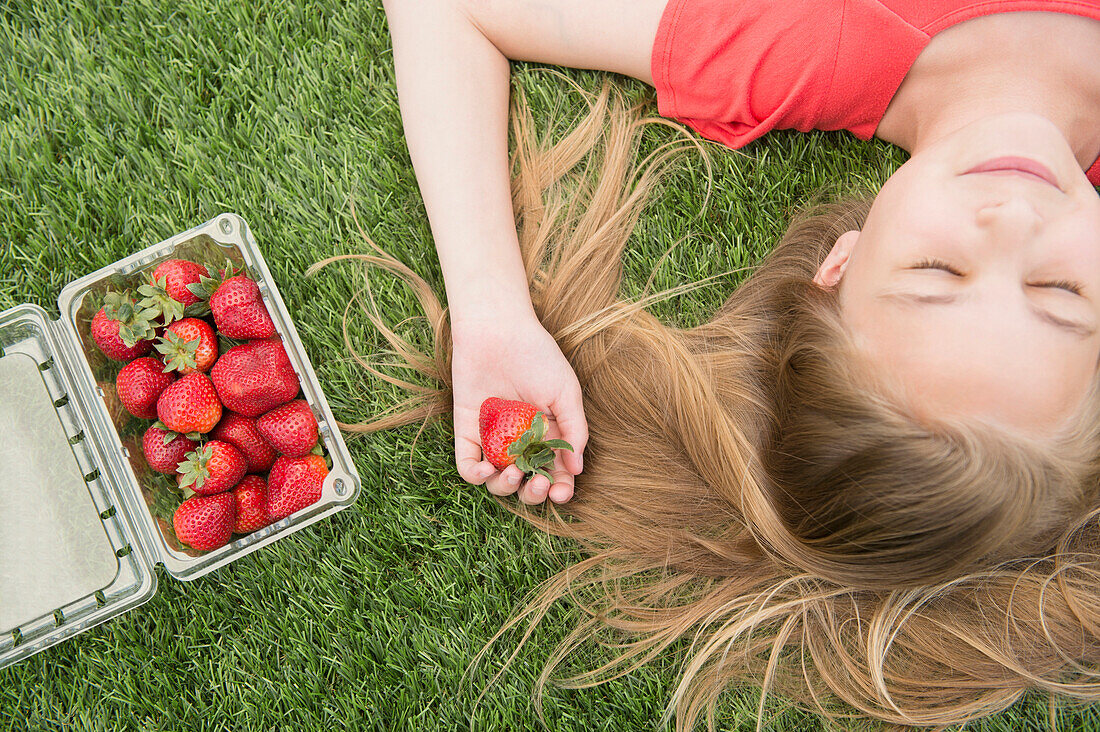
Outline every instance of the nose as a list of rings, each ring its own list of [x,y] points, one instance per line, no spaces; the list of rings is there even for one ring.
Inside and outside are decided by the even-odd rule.
[[[1042,217],[1029,198],[1016,195],[980,208],[975,218],[979,226],[1000,237],[1005,236],[1031,237],[1043,223]]]

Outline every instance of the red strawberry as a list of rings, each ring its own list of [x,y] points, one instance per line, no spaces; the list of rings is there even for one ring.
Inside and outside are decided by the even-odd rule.
[[[255,424],[258,431],[269,444],[281,453],[289,457],[300,457],[306,455],[318,441],[317,422],[306,400],[297,399],[274,409],[257,418]]]
[[[221,420],[210,435],[213,439],[231,443],[247,458],[249,472],[258,473],[269,470],[277,455],[276,451],[264,439],[256,428],[255,420],[226,410]]]
[[[155,346],[157,351],[163,355],[166,370],[177,370],[181,375],[197,371],[206,372],[212,367],[218,356],[218,343],[213,328],[203,320],[196,318],[185,318],[174,322],[168,326],[164,335]]]
[[[209,305],[219,332],[230,338],[262,339],[274,336],[276,331],[273,321],[265,306],[256,283],[244,275],[237,275],[230,278],[220,285],[209,298]]]
[[[257,475],[246,475],[233,490],[237,503],[236,521],[233,532],[237,534],[246,534],[268,525],[270,521],[266,506],[267,498],[267,488],[264,479]]]
[[[279,338],[256,340],[232,347],[219,358],[211,370],[210,375],[222,403],[227,409],[249,417],[255,417],[291,400],[297,395],[300,387],[298,379]]]
[[[176,474],[178,465],[185,460],[186,455],[197,447],[197,443],[184,435],[161,429],[155,425],[148,428],[143,437],[143,452],[150,467],[159,472],[167,474]]]
[[[209,551],[229,543],[236,518],[237,500],[231,492],[219,494],[206,496],[196,495],[183,502],[176,510],[173,517],[173,525],[177,538],[182,542],[198,550]]]
[[[321,455],[309,454],[304,457],[296,458],[281,456],[276,459],[269,476],[267,510],[272,520],[279,520],[318,501],[321,497],[323,482],[329,471],[325,460]]]
[[[543,440],[549,424],[544,414],[533,405],[526,402],[489,397],[481,405],[479,419],[481,442],[485,458],[501,471],[514,462],[523,473],[540,474],[554,480],[543,466],[553,462],[555,449],[573,449],[569,443],[561,439]]]
[[[128,361],[148,353],[152,345],[153,330],[150,320],[156,315],[135,305],[130,290],[122,293],[108,292],[104,299],[104,305],[93,317],[90,327],[91,336],[96,344],[108,358],[121,361]]]
[[[200,302],[200,298],[191,292],[187,285],[198,283],[201,277],[206,274],[206,269],[200,265],[187,260],[173,259],[164,262],[157,266],[153,273],[152,278],[154,282],[162,283],[165,293],[184,307]]]
[[[184,376],[164,390],[157,403],[157,416],[167,429],[180,433],[209,432],[220,420],[222,413],[222,407],[210,378],[198,371]]]
[[[142,357],[132,361],[122,368],[116,378],[116,387],[118,396],[124,407],[133,415],[140,418],[153,419],[157,417],[157,402],[163,391],[175,381],[175,374],[164,373],[163,365],[158,359],[151,357]]]
[[[189,487],[196,493],[202,495],[211,495],[232,489],[245,475],[247,468],[247,462],[242,454],[230,444],[216,440],[212,440],[186,455],[186,461],[178,465],[177,472],[185,476],[178,484],[181,489]]]

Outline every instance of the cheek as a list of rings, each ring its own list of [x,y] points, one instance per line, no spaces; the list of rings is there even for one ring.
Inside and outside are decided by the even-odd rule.
[[[879,194],[864,226],[864,230],[879,247],[893,256],[919,258],[921,248],[928,244],[955,241],[966,227],[966,216],[958,196],[953,197],[946,182],[928,175],[913,174],[902,176],[900,169]]]
[[[1077,218],[1054,230],[1044,244],[1043,249],[1048,252],[1061,254],[1056,258],[1064,261],[1064,268],[1094,293],[1100,293],[1100,217],[1095,221],[1089,221],[1082,218]]]

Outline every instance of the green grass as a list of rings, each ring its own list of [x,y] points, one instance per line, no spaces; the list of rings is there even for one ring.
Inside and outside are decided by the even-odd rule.
[[[386,25],[380,3],[240,1],[58,4],[44,0],[0,6],[0,309],[31,301],[56,314],[56,298],[66,282],[228,210],[242,214],[254,230],[338,419],[356,421],[393,403],[394,391],[365,377],[344,355],[339,316],[358,283],[355,271],[337,268],[310,280],[299,275],[318,258],[362,250],[350,218],[351,199],[368,234],[444,292],[435,252],[402,134]],[[144,606],[0,672],[0,727],[14,729],[232,729],[523,730],[540,728],[528,697],[542,663],[576,618],[568,605],[555,608],[511,669],[475,709],[476,692],[512,648],[517,636],[507,636],[469,686],[459,684],[465,666],[529,591],[576,554],[523,524],[456,475],[449,422],[430,425],[410,455],[415,426],[348,441],[365,486],[355,506],[189,584],[159,572],[160,591]],[[637,294],[665,248],[686,236],[653,284],[662,289],[755,260],[781,233],[788,214],[820,187],[881,183],[903,159],[900,150],[844,135],[777,133],[736,155],[717,152],[716,191],[707,210],[699,209],[707,183],[700,160],[692,154],[669,175],[639,226],[626,260],[626,293]],[[545,711],[551,726],[570,730],[651,730],[675,684],[678,658],[673,657],[593,690],[550,690]],[[580,100],[560,79],[521,64],[515,70],[541,121],[555,103],[576,114]],[[669,322],[687,326],[708,316],[735,281],[726,279],[653,309]],[[1045,727],[1045,703],[1036,698],[972,728],[996,730]],[[375,276],[371,284],[391,323],[416,313],[415,300],[389,277]],[[718,719],[723,729],[753,729],[756,693],[747,689],[729,694]],[[787,712],[771,719],[777,729],[815,728],[815,717]],[[380,344],[363,318],[350,331],[364,353]],[[1093,725],[1094,711],[1061,712],[1066,729]],[[568,70],[585,88],[597,89],[601,74]],[[652,129],[647,146],[672,138],[671,130]],[[575,666],[594,664],[601,651],[591,650]],[[618,79],[637,93],[642,84]]]

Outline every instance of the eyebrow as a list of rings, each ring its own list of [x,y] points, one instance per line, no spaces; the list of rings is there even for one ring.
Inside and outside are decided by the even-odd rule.
[[[897,302],[904,305],[921,304],[952,304],[967,297],[953,293],[945,294],[925,294],[909,292],[888,291],[877,294],[875,298]],[[1072,333],[1081,338],[1088,338],[1096,333],[1096,329],[1079,322],[1063,319],[1029,302],[1029,308],[1040,319],[1055,326]]]

